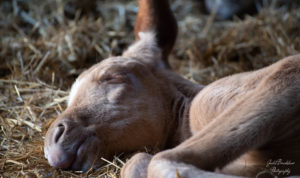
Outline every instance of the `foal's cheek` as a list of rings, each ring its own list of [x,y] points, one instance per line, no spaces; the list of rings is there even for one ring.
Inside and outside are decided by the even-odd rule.
[[[110,86],[107,91],[106,93],[106,97],[107,101],[111,104],[118,104],[119,101],[122,100],[126,99],[126,94],[125,87],[122,86],[122,84],[115,84],[117,85]]]

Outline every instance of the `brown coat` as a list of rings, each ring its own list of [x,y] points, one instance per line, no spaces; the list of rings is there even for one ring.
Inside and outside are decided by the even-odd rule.
[[[150,148],[157,148],[162,151],[153,156],[143,153],[138,154],[128,161],[122,170],[122,177],[181,177],[227,177],[223,174],[228,174],[240,176],[256,176],[265,169],[270,169],[272,161],[280,159],[283,163],[290,161],[291,165],[281,165],[277,168],[281,170],[290,169],[289,175],[300,175],[300,55],[288,57],[268,67],[256,71],[233,75],[219,80],[205,87],[192,83],[170,70],[167,60],[168,55],[174,43],[177,30],[176,22],[169,8],[166,0],[159,1],[153,0],[140,0],[140,9],[135,30],[137,40],[122,56],[109,58],[95,65],[80,75],[72,87],[67,108],[50,127],[46,135],[45,144],[45,155],[51,165],[55,167],[77,170],[85,170],[94,165],[101,164],[100,157],[109,157],[117,153],[141,150],[146,146]],[[172,27],[169,37],[165,38],[167,27]],[[159,22],[160,16],[164,16],[163,20]],[[273,172],[279,176],[284,174]],[[161,2],[162,8],[157,8]]]

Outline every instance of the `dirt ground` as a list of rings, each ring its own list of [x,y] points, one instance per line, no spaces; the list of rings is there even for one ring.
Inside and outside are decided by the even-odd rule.
[[[69,90],[72,83],[81,72],[96,63],[112,55],[119,55],[134,40],[133,31],[137,9],[137,2],[130,0],[72,0],[1,0],[0,5],[0,147],[0,177],[80,177],[84,176],[101,177],[118,177],[120,169],[126,160],[123,155],[117,155],[113,161],[105,160],[107,164],[100,168],[83,173],[79,172],[64,171],[50,167],[43,155],[43,141],[45,133],[50,124],[65,108]],[[179,31],[177,42],[169,60],[174,70],[195,83],[208,84],[222,77],[241,72],[259,69],[289,55],[299,54],[300,48],[300,3],[296,0],[288,5],[280,5],[273,2],[263,1],[265,2],[257,15],[242,18],[236,17],[228,21],[215,21],[212,14],[204,13],[200,0],[172,0],[172,8],[178,21]]]

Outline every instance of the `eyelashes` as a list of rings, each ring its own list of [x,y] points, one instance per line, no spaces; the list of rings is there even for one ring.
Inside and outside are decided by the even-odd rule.
[[[100,83],[110,82],[108,83],[120,83],[125,82],[127,81],[127,77],[126,74],[120,73],[117,73],[113,74],[109,74],[102,77],[101,76]]]

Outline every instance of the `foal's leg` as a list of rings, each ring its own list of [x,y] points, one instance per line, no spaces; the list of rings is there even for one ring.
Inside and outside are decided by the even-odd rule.
[[[137,154],[136,154],[128,161],[126,163],[122,168],[121,173],[121,177],[124,178],[143,178],[147,177],[147,169],[150,162],[152,158],[152,155],[145,153],[139,153]]]
[[[291,128],[281,127],[285,124],[288,124],[298,119],[300,114],[300,56],[294,56],[283,60],[272,66],[272,70],[268,70],[263,80],[257,85],[256,89],[250,92],[244,91],[245,95],[238,100],[234,104],[219,115],[204,128],[195,134],[189,139],[173,149],[161,152],[152,159],[148,168],[148,177],[156,177],[161,174],[176,177],[176,167],[177,165],[179,174],[185,174],[185,168],[191,169],[193,173],[196,167],[204,170],[211,171],[223,167],[248,151],[257,149],[276,139],[277,145],[290,138],[285,138],[277,139],[281,134],[294,130],[294,134],[287,137],[299,136],[296,132],[300,128],[299,121],[297,125],[291,125]],[[190,110],[198,108],[197,102],[193,102]],[[185,177],[194,177],[187,173]],[[166,165],[163,169],[160,165]],[[184,165],[193,165],[193,167],[187,166]],[[300,143],[290,143],[294,145]],[[167,170],[172,170],[172,172],[167,172]]]
[[[159,171],[155,173],[155,178],[174,178],[172,177],[178,178],[189,177],[194,178],[198,178],[202,177],[207,178],[237,178],[239,177],[215,173],[201,170],[192,165],[181,163],[179,163],[167,160],[159,160],[158,162],[154,162],[155,169],[158,169]],[[147,176],[147,169],[152,157],[152,156],[146,153],[139,153],[135,155],[125,164],[125,165],[122,169],[121,173],[121,177],[124,178],[146,178]]]

